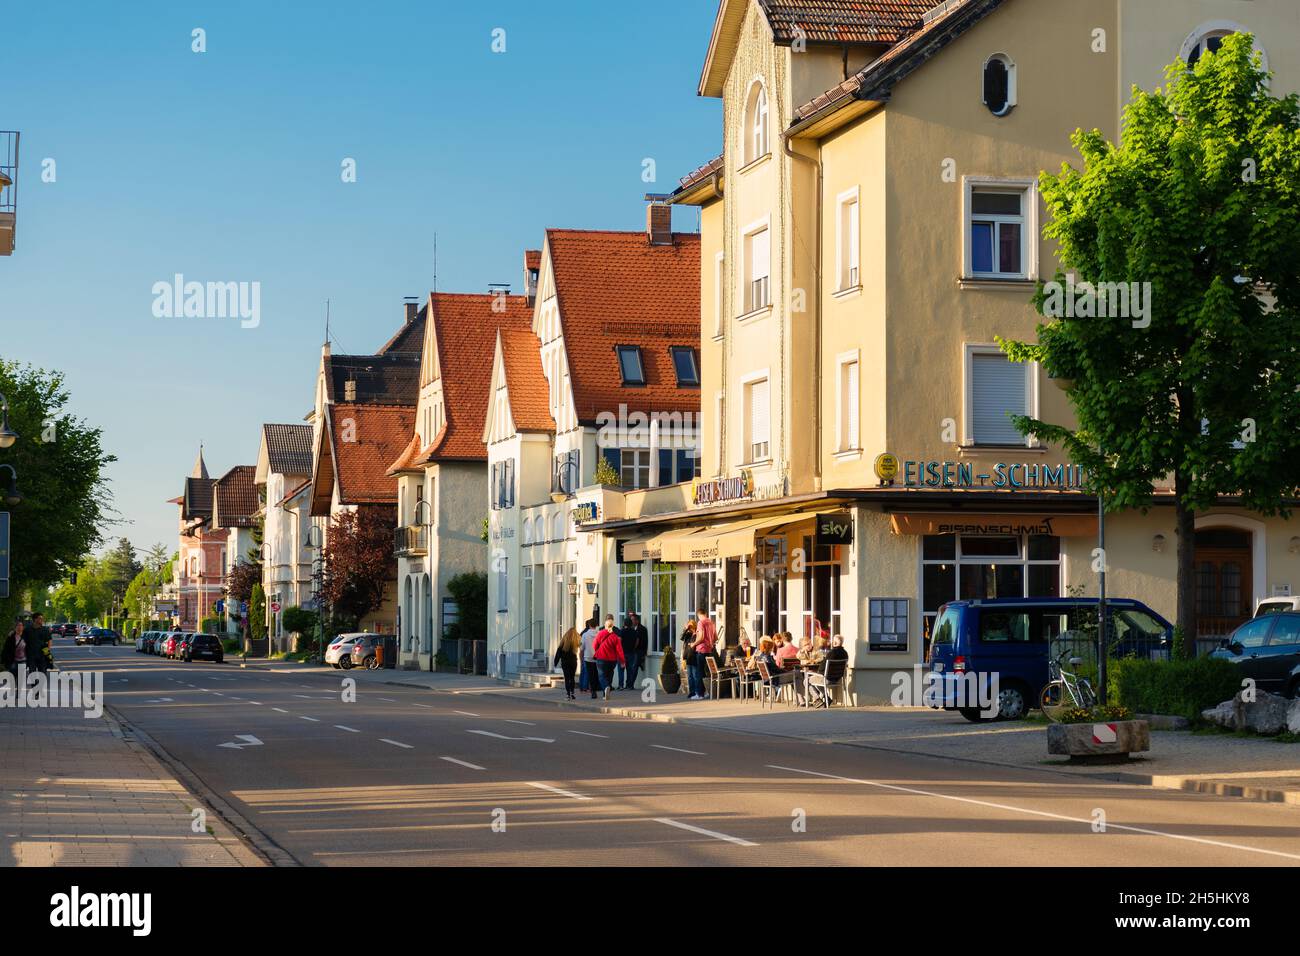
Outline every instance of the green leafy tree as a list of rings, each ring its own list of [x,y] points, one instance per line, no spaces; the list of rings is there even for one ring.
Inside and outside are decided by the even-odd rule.
[[[1073,134],[1084,168],[1039,177],[1050,220],[1043,233],[1058,243],[1060,262],[1081,283],[1149,283],[1144,316],[1099,317],[1101,297],[1077,296],[1073,317],[1062,317],[1064,275],[1058,270],[1055,288],[1040,287],[1034,305],[1048,320],[1038,326],[1037,343],[1003,342],[1014,360],[1037,360],[1067,393],[1077,426],[1016,417],[1020,431],[1063,446],[1105,498],[1108,510],[1147,508],[1153,502],[1153,484],[1172,477],[1178,539],[1177,618],[1186,635],[1197,634],[1194,573],[1195,515],[1228,494],[1258,513],[1284,513],[1285,500],[1295,496],[1300,475],[1300,203],[1300,113],[1295,95],[1273,97],[1249,35],[1234,35],[1190,69],[1180,60],[1166,69],[1166,85],[1151,92],[1136,90],[1124,113],[1122,144],[1111,144],[1097,130]]]
[[[105,576],[115,599],[124,603],[126,593],[130,585],[143,569],[143,565],[135,556],[135,549],[127,538],[121,537],[113,548],[104,555],[103,568]]]
[[[59,582],[102,542],[100,529],[112,512],[103,470],[116,459],[103,451],[101,431],[66,412],[70,398],[62,373],[39,369],[0,358],[0,391],[9,400],[9,424],[21,437],[12,447],[0,451],[0,463],[14,466],[24,501],[5,509],[11,512],[10,599],[0,599],[0,620],[13,620],[25,592]]]
[[[114,601],[111,586],[100,559],[90,557],[75,570],[76,580],[72,581],[71,576],[60,585],[54,593],[51,600],[59,615],[76,622],[87,622],[99,620],[111,607]]]
[[[463,572],[450,579],[447,584],[448,592],[456,602],[458,610],[458,620],[450,629],[449,637],[456,639],[485,640],[486,630],[488,595],[488,580],[486,574],[479,572]]]
[[[255,583],[251,590],[248,617],[251,636],[255,639],[260,640],[266,637],[267,631],[265,594],[260,583]]]

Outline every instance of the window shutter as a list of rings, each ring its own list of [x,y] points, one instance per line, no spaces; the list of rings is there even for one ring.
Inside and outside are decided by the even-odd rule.
[[[500,462],[492,464],[491,479],[491,505],[493,510],[498,510],[499,506],[499,476]]]
[[[515,460],[511,459],[506,462],[507,480],[506,478],[507,507],[514,507],[515,503]]]
[[[751,390],[751,444],[757,444],[770,441],[769,400],[769,385],[767,380],[752,383]]]
[[[976,444],[1025,444],[1025,438],[1015,428],[1008,416],[1012,414],[1026,415],[1026,367],[1024,363],[1015,363],[1000,355],[974,353],[971,358],[972,394],[972,438]]]
[[[674,475],[673,471],[674,459],[673,450],[662,448],[657,450],[658,465],[657,486],[666,486],[674,483]]]
[[[751,242],[752,272],[751,279],[755,280],[770,276],[770,229],[765,229],[757,233],[753,234]]]

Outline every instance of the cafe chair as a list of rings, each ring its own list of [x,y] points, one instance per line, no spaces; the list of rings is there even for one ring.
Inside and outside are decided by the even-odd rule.
[[[755,663],[759,674],[759,681],[755,684],[754,691],[762,707],[770,701],[774,704],[781,691],[781,686],[771,672],[766,662],[760,660]]]
[[[720,686],[725,681],[729,681],[733,684],[732,696],[737,697],[737,674],[732,668],[720,669],[715,658],[711,655],[706,655],[705,660],[709,672],[708,677],[711,698],[717,700],[720,696]]]
[[[804,702],[805,706],[817,706],[829,709],[837,694],[842,705],[847,707],[847,690],[846,686],[847,668],[848,660],[827,660],[824,665],[822,672],[809,672],[804,675],[805,685]],[[813,703],[814,693],[817,697],[817,702]]]

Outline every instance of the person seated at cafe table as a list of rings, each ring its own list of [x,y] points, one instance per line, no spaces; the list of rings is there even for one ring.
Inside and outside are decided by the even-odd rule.
[[[785,640],[777,648],[774,655],[779,665],[788,667],[787,662],[792,662],[798,659],[798,648],[792,640]],[[783,633],[778,636],[784,638],[788,636]]]
[[[739,643],[733,654],[736,659],[747,662],[751,660],[755,653],[753,646],[747,634],[740,637]]]

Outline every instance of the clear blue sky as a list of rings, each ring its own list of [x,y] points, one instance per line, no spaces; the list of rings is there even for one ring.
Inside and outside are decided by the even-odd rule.
[[[520,285],[523,249],[539,245],[544,227],[643,228],[643,193],[670,190],[678,178],[720,150],[720,104],[694,95],[715,9],[713,0],[534,2],[530,0],[275,3],[223,0],[219,3],[9,4],[0,25],[0,128],[22,131],[17,250],[0,261],[0,355],[68,373],[75,413],[104,428],[107,448],[121,459],[108,473],[122,522],[106,531],[144,547],[158,540],[175,547],[175,497],[202,441],[212,475],[255,460],[260,422],[300,420],[310,409],[328,298],[336,351],[372,352],[400,325],[402,297],[425,294],[432,284],[433,232],[439,233],[439,289],[482,292],[490,281]],[[236,319],[155,319],[151,287],[177,273],[189,280],[261,282],[261,326],[243,330]],[[658,182],[646,185],[640,176],[644,157],[657,161]],[[344,157],[357,160],[357,183],[340,182]],[[207,53],[191,52],[191,30],[206,29]],[[697,229],[694,210],[678,210],[676,228]],[[56,160],[57,182],[41,182],[41,163]],[[490,50],[495,28],[505,29],[506,53]]]

